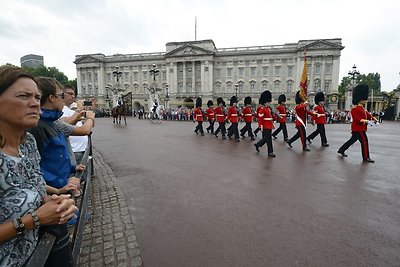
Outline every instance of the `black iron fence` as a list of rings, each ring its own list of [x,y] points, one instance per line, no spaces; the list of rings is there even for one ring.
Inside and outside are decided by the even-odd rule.
[[[89,193],[89,189],[91,185],[91,179],[94,174],[92,152],[92,148],[91,137],[89,136],[88,140],[88,144],[82,159],[81,164],[86,165],[86,170],[83,172],[78,172],[74,175],[82,180],[80,181],[84,181],[81,198],[78,207],[80,211],[78,217],[77,222],[74,228],[71,242],[73,262],[73,266],[77,266],[80,252],[83,235],[85,220],[87,214],[87,210]],[[51,250],[56,238],[55,236],[49,233],[45,233],[39,241],[37,246],[35,250],[28,261],[26,265],[28,267],[39,267],[44,266],[48,256]]]

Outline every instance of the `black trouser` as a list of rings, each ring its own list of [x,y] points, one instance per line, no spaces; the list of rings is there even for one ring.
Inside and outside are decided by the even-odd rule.
[[[58,225],[40,226],[40,236],[46,232],[51,234],[56,237],[55,241],[49,255],[46,260],[45,267],[54,267],[52,266],[68,267],[73,266],[72,251],[70,245],[69,234],[67,224]]]
[[[288,138],[287,127],[285,122],[281,123],[280,123],[279,129],[278,127],[272,134],[274,136],[278,135],[278,133],[282,130],[283,132],[284,140],[287,140]]]
[[[238,123],[238,122],[232,122],[231,125],[228,130],[228,135],[230,138],[233,134],[234,135],[236,140],[237,140],[241,139],[239,138]]]
[[[200,131],[201,134],[204,134],[204,132],[202,124],[203,123],[202,121],[198,121],[198,123],[194,131],[197,135],[198,131]]]
[[[325,130],[324,124],[317,124],[317,129],[308,136],[307,138],[313,140],[319,133],[321,138],[321,143],[322,145],[327,144],[327,140]]]
[[[255,144],[259,147],[262,147],[266,142],[267,144],[268,154],[273,153],[272,134],[271,136],[272,129],[264,129],[262,133],[262,139]]]
[[[253,138],[254,136],[252,131],[251,122],[246,122],[245,126],[240,130],[241,135],[244,136],[244,135],[246,131],[248,132],[248,136]]]
[[[206,130],[211,131],[209,132],[214,133],[214,120],[209,120],[209,127],[206,128]]]
[[[361,146],[362,157],[364,161],[370,157],[369,153],[369,149],[368,138],[366,134],[366,131],[361,131],[363,132],[352,132],[352,135],[349,140],[345,143],[339,148],[338,153],[343,153],[352,145],[358,140],[360,142]]]
[[[257,135],[257,133],[262,129],[258,126],[256,130],[254,132],[255,135]]]
[[[225,122],[219,122],[219,125],[217,129],[214,134],[217,135],[218,135],[219,131],[221,131],[222,135],[222,137],[225,137],[226,131],[225,126]]]
[[[306,142],[306,130],[304,126],[302,125],[300,126],[296,126],[297,130],[298,130],[296,134],[288,141],[288,144],[291,144],[299,138],[301,138],[302,146],[304,150],[307,147]]]

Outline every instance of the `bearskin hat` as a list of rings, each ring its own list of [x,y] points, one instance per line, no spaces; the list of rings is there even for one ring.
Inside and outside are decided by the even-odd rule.
[[[353,105],[357,105],[361,100],[368,100],[369,89],[368,85],[363,84],[359,84],[361,85],[358,85],[353,89],[352,100]]]
[[[282,95],[279,95],[278,99],[278,103],[281,104],[285,102],[286,102],[286,96],[284,94],[280,94]]]
[[[213,106],[213,101],[212,100],[208,100],[207,105],[208,107]]]
[[[198,108],[202,106],[202,99],[201,98],[197,98],[196,101],[196,108]]]
[[[230,106],[233,106],[233,104],[238,102],[238,101],[236,96],[232,96],[230,99]]]
[[[267,91],[262,92],[260,98],[260,100],[261,104],[265,104],[265,103],[273,101],[272,100],[272,95],[270,91],[269,90],[265,90]]]
[[[314,98],[315,105],[316,104],[317,104],[322,101],[325,101],[324,93],[322,92],[317,92]]]
[[[258,103],[260,106],[261,104],[261,98],[257,99],[259,100]]]
[[[224,102],[222,98],[220,97],[218,97],[217,100],[217,104],[218,106]]]
[[[304,102],[303,101],[300,96],[300,91],[297,91],[295,97],[295,102],[296,104],[300,104]]]
[[[226,103],[223,99],[222,101],[223,107],[226,107]]]
[[[245,105],[251,105],[252,100],[250,96],[246,96],[248,97],[245,97],[244,102]]]

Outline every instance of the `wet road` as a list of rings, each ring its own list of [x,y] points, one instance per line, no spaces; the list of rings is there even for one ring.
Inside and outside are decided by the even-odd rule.
[[[321,148],[319,135],[310,146],[311,152],[302,152],[299,139],[290,150],[282,140],[282,134],[273,143],[277,157],[272,159],[266,156],[266,147],[262,148],[261,153],[256,153],[250,140],[242,140],[239,144],[233,140],[224,140],[208,135],[202,137],[193,133],[194,124],[190,122],[164,122],[159,125],[129,117],[127,126],[114,126],[109,119],[97,119],[93,138],[94,146],[111,166],[125,194],[130,214],[133,219],[144,266],[358,266],[400,266],[400,123],[384,123],[378,127],[370,127],[368,131],[371,158],[377,160],[375,164],[362,163],[360,146],[358,142],[347,151],[348,157],[342,158],[336,154],[337,149],[350,137],[350,125],[327,125],[328,148]],[[289,138],[295,133],[294,124],[288,124]],[[315,127],[309,126],[307,130],[311,132]]]

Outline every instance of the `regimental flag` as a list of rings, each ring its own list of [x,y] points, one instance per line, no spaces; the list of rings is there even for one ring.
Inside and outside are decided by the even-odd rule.
[[[306,56],[306,52],[304,52],[304,62],[303,71],[301,76],[300,85],[300,90],[299,94],[301,98],[303,101],[307,101],[308,100],[307,91],[307,67]]]

